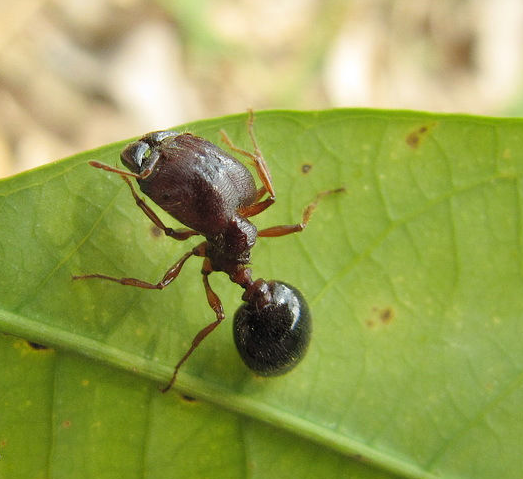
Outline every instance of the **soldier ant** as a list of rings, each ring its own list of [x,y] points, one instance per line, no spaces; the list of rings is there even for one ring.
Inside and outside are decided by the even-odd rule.
[[[186,261],[192,256],[204,257],[201,273],[208,302],[217,319],[196,333],[190,347],[176,365],[170,381],[162,391],[167,392],[174,383],[180,368],[198,346],[225,318],[222,303],[209,284],[208,276],[215,271],[222,271],[245,290],[242,296],[244,302],[234,315],[234,339],[240,355],[245,364],[258,375],[269,376],[282,374],[293,368],[303,357],[308,346],[312,326],[308,305],[300,292],[288,284],[278,281],[253,280],[248,265],[250,261],[250,251],[258,237],[276,237],[302,231],[306,227],[313,212],[321,198],[332,193],[342,192],[343,188],[322,192],[304,210],[301,223],[290,225],[281,225],[259,230],[247,219],[264,211],[275,202],[275,193],[268,167],[257,144],[253,130],[254,114],[249,110],[248,131],[254,149],[252,153],[235,146],[225,132],[221,131],[222,139],[231,150],[248,158],[256,170],[262,185],[258,190],[252,175],[243,164],[211,142],[191,134],[168,131],[158,131],[146,134],[139,140],[128,145],[121,153],[121,161],[129,171],[122,170],[94,161],[88,162],[91,166],[120,175],[127,184],[137,205],[153,223],[169,237],[182,241],[196,235],[203,235],[206,240],[185,253],[164,275],[158,283],[151,283],[135,278],[117,278],[98,273],[74,276],[75,280],[97,278],[146,289],[163,289],[176,279]],[[155,213],[136,192],[129,178],[135,178],[142,192],[169,214],[189,228],[173,229],[166,226]]]

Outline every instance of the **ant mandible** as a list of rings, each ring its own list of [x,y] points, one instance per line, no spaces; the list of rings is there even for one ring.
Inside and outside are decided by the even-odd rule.
[[[98,278],[140,288],[161,290],[175,280],[186,261],[192,256],[203,257],[202,277],[208,303],[216,315],[216,320],[201,329],[193,339],[190,347],[176,365],[170,381],[162,391],[167,392],[174,383],[180,368],[198,346],[225,318],[222,303],[209,284],[208,276],[215,271],[222,271],[245,290],[242,296],[243,302],[234,316],[234,338],[239,354],[246,365],[258,375],[269,376],[282,374],[293,368],[303,357],[308,346],[312,326],[308,305],[300,292],[288,284],[278,281],[253,280],[249,266],[251,250],[257,237],[276,237],[303,231],[320,199],[328,194],[342,192],[343,188],[321,192],[304,210],[301,223],[290,225],[281,225],[259,230],[247,219],[264,211],[275,202],[275,193],[268,167],[259,148],[253,131],[254,113],[249,109],[248,132],[254,148],[253,153],[236,147],[222,129],[222,139],[229,148],[249,159],[262,183],[258,190],[252,175],[243,164],[211,142],[191,134],[171,131],[158,131],[146,134],[139,140],[128,145],[121,153],[121,161],[130,172],[94,161],[88,162],[91,166],[120,175],[129,187],[137,205],[153,223],[169,237],[182,241],[196,235],[202,235],[207,239],[183,255],[164,275],[158,283],[151,283],[135,278],[117,278],[98,273],[74,276],[75,280]],[[129,177],[135,178],[142,192],[173,217],[185,225],[189,229],[173,229],[166,226],[155,213],[136,192]]]

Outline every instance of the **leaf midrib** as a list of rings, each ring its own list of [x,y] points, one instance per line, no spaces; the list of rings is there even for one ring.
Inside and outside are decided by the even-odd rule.
[[[401,476],[411,478],[435,479],[435,476],[410,463],[373,449],[361,441],[349,438],[315,423],[241,395],[232,393],[227,389],[192,376],[181,371],[175,389],[187,395],[199,398],[223,408],[264,422],[320,444],[325,447],[356,459],[364,461]],[[4,310],[0,310],[0,328],[3,332],[63,350],[72,351],[155,381],[164,382],[171,378],[171,367],[155,362],[96,341]]]

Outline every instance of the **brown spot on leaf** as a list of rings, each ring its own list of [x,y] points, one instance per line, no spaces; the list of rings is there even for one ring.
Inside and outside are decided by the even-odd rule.
[[[406,140],[407,145],[414,149],[416,149],[419,145],[429,130],[429,126],[424,125],[411,132],[407,135]]]
[[[156,238],[162,236],[162,230],[155,225],[152,225],[150,229],[151,235]]]
[[[33,349],[36,350],[43,350],[50,349],[46,346],[35,342],[27,341],[28,345]]]
[[[62,425],[62,427],[66,429],[70,427],[72,423],[71,422],[70,420],[67,420],[63,421],[61,425]]]
[[[312,165],[310,164],[303,164],[301,168],[302,173],[307,174],[312,169]]]
[[[362,454],[357,453],[350,456],[355,460],[361,462],[367,462],[367,458],[362,455]]]
[[[380,308],[375,306],[371,308],[371,313],[369,318],[365,322],[366,326],[370,328],[374,328],[379,326],[380,324],[387,325],[391,323],[395,316],[393,308],[389,306],[388,307]]]
[[[191,396],[190,396],[183,394],[182,393],[181,397],[184,401],[192,403],[197,401],[197,399]]]
[[[392,309],[393,308],[388,307],[380,311],[380,319],[382,323],[386,324],[390,323],[393,319],[394,317],[394,313]]]

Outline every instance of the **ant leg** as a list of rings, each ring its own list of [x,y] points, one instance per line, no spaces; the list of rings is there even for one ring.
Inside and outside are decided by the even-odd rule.
[[[202,269],[202,277],[208,302],[211,307],[214,311],[217,319],[199,331],[193,339],[190,347],[184,355],[176,365],[172,376],[169,382],[161,391],[165,393],[172,387],[176,380],[177,375],[180,368],[204,339],[222,322],[225,317],[222,304],[219,298],[210,286],[208,279],[209,274],[213,271],[209,259],[205,258]]]
[[[116,168],[94,160],[92,160],[88,162],[89,165],[102,170],[119,174],[120,176],[131,177],[138,179],[143,179],[141,175]]]
[[[263,201],[259,201],[267,192],[266,187],[262,186],[258,190],[255,198],[253,204],[243,207],[238,209],[238,213],[245,218],[251,217],[256,215],[260,213],[276,202],[274,197],[269,197]]]
[[[263,185],[271,197],[275,198],[275,191],[272,182],[271,176],[266,162],[257,143],[254,133],[254,114],[251,108],[248,111],[249,116],[247,125],[250,138],[254,148],[254,153],[251,153],[234,145],[224,130],[220,131],[222,137],[222,141],[232,150],[249,158],[256,169],[258,175]]]
[[[267,190],[265,186],[263,186],[257,190],[257,193],[254,201],[255,203],[260,201],[263,196],[267,193]]]
[[[245,218],[254,216],[260,213],[265,210],[272,205],[275,201],[275,197],[270,197],[265,200],[239,209],[238,213]]]
[[[315,200],[308,205],[304,210],[301,223],[290,225],[279,225],[258,231],[258,237],[275,237],[282,236],[297,232],[301,232],[307,225],[313,212],[322,198],[328,195],[336,193],[344,192],[346,188],[338,188],[338,189],[321,192],[316,196]]]
[[[136,192],[130,180],[125,176],[121,176],[124,181],[126,182],[130,189],[134,199],[137,205],[154,224],[160,229],[164,231],[165,235],[181,241],[186,240],[192,236],[201,234],[196,231],[189,229],[185,229],[183,228],[175,230],[165,226],[158,216],[155,213]]]
[[[74,275],[71,279],[78,280],[97,278],[112,281],[124,285],[133,286],[148,289],[157,289],[161,290],[171,283],[175,279],[176,279],[186,261],[193,255],[200,256],[200,251],[205,248],[206,242],[204,242],[183,255],[164,275],[162,279],[156,284],[151,283],[135,278],[118,278],[100,274]]]
[[[169,236],[175,239],[183,241],[194,235],[198,235],[199,233],[193,230],[187,229],[179,229],[175,230],[164,225],[163,223],[149,206],[137,194],[129,179],[131,177],[138,179],[144,179],[141,175],[129,172],[92,160],[88,162],[89,165],[103,170],[119,174],[120,176],[128,185],[134,198],[136,203],[153,223],[160,229],[164,231],[165,235]]]

